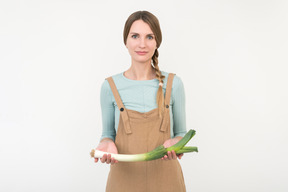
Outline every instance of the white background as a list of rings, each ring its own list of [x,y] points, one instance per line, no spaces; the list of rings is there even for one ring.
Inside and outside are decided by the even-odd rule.
[[[100,87],[105,78],[128,69],[130,65],[130,57],[123,43],[122,34],[125,21],[132,12],[140,10],[147,10],[158,16],[163,34],[163,42],[160,48],[159,65],[161,70],[175,73],[183,80],[186,94],[187,129],[196,129],[196,135],[188,144],[199,147],[199,153],[186,154],[181,161],[188,192],[288,192],[287,178],[288,170],[287,160],[288,96],[287,86],[288,20],[288,2],[279,0],[199,1],[170,0],[160,1],[151,0],[141,1],[52,0],[38,1],[0,1],[0,174],[0,192],[87,192],[104,191],[109,168],[106,164],[95,164],[89,155],[90,150],[97,146],[101,133]]]

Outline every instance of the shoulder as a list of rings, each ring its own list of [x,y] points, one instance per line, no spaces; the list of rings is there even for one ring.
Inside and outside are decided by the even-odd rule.
[[[104,82],[102,84],[102,89],[106,90],[110,90],[110,86],[108,80],[108,78],[112,77],[112,78],[114,82],[115,83],[119,81],[120,78],[121,80],[122,73],[117,73],[119,74],[115,74],[104,79]]]
[[[176,89],[180,87],[183,87],[183,82],[181,78],[182,77],[180,77],[176,75],[175,74],[173,81],[172,89],[173,88],[175,88]]]
[[[111,91],[110,86],[107,80],[105,79],[103,83],[102,82],[101,90],[101,94],[107,95],[111,95],[110,94]]]
[[[111,76],[112,77],[114,81],[118,81],[123,78],[123,72],[119,73],[118,73]]]
[[[113,80],[116,81],[122,78],[122,74],[124,73],[120,72],[122,73],[118,73],[105,78],[104,83],[107,83],[108,85],[108,83],[107,79],[111,77],[112,77]]]
[[[174,76],[172,85],[172,89],[177,89],[178,87],[182,87],[183,85],[183,83],[181,77],[180,77],[177,75],[173,73],[171,73],[175,75]],[[163,75],[165,76],[164,81],[165,86],[167,83],[169,72],[161,71],[162,75]]]

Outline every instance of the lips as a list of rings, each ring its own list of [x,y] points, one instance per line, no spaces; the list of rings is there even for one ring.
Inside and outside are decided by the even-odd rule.
[[[140,55],[144,55],[148,53],[149,52],[141,51],[136,51],[136,53]]]

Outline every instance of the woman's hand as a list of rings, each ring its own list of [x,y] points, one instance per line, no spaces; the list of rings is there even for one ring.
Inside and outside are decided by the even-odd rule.
[[[168,151],[167,153],[168,154],[163,157],[162,156],[162,160],[176,160],[178,156],[179,160],[180,159],[182,158],[183,154],[184,153],[176,155],[175,151],[173,149],[172,151]],[[175,144],[183,138],[184,137],[177,136],[179,137],[177,137],[170,139],[166,140],[163,145],[166,148],[173,146]]]
[[[97,150],[111,153],[118,154],[118,151],[116,146],[113,140],[106,138],[102,140],[101,141],[96,149]],[[113,158],[112,159],[110,154],[104,154],[102,158],[100,158],[100,161],[103,163],[105,163],[113,165],[114,164],[119,162]],[[99,162],[98,161],[98,158],[95,158],[95,163]]]

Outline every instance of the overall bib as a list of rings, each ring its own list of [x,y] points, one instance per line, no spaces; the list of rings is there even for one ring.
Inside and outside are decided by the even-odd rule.
[[[120,112],[120,116],[118,128],[115,141],[119,154],[136,154],[148,152],[163,144],[168,139],[170,139],[170,122],[169,107],[174,74],[169,74],[167,82],[165,97],[165,108],[161,118],[159,117],[158,108],[152,110],[148,112],[143,113],[132,110],[126,109],[123,104],[112,77],[107,78]],[[165,160],[159,159],[155,160],[142,162],[119,162],[116,164],[110,166],[110,171],[107,182],[106,192],[184,192],[186,191],[181,167],[178,160]]]

